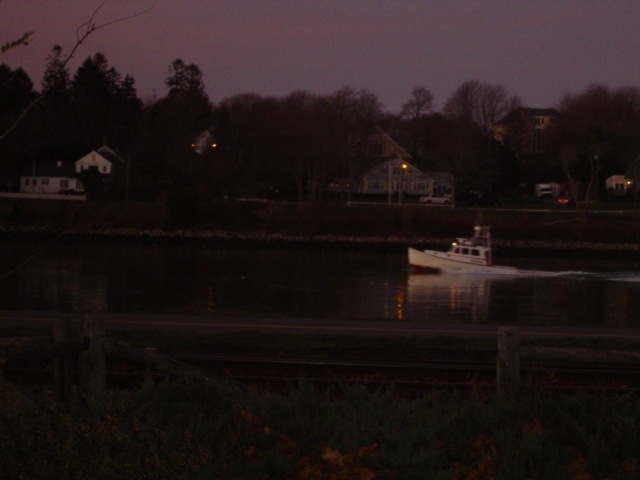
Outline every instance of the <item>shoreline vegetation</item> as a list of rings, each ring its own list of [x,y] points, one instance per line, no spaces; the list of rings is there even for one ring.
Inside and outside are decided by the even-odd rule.
[[[414,204],[402,205],[366,205],[348,206],[343,203],[312,203],[214,202],[198,208],[194,219],[193,212],[172,211],[163,201],[149,202],[98,201],[81,202],[0,199],[0,238],[39,241],[52,241],[93,243],[172,244],[283,248],[346,249],[389,251],[404,251],[406,247],[443,248],[454,238],[469,235],[476,221],[491,225],[495,248],[503,252],[521,255],[563,255],[588,256],[596,254],[611,256],[637,257],[640,252],[640,213],[630,210],[596,210],[583,222],[575,210],[555,209],[502,208],[489,210],[458,207],[427,207]]]
[[[5,478],[121,478],[318,479],[370,480],[377,479],[491,479],[532,478],[547,479],[636,478],[640,472],[640,436],[637,426],[640,421],[640,404],[635,390],[613,394],[562,391],[552,376],[531,391],[515,399],[497,397],[491,384],[478,383],[476,387],[463,390],[441,387],[416,398],[397,397],[391,379],[387,385],[373,388],[366,378],[354,385],[338,381],[322,389],[309,379],[292,380],[285,395],[252,390],[250,394],[232,394],[203,381],[171,379],[161,380],[149,378],[136,388],[110,389],[105,400],[79,399],[69,410],[42,400],[46,393],[38,389],[34,398],[0,378],[0,464]],[[243,344],[238,335],[228,335],[227,344]],[[263,344],[268,336],[250,335],[252,342]],[[316,348],[325,348],[326,340],[313,339]],[[206,346],[210,338],[187,339]],[[292,335],[290,348],[301,348]],[[461,344],[461,353],[475,346]],[[401,350],[404,340],[395,345]],[[430,343],[443,347],[434,339]]]

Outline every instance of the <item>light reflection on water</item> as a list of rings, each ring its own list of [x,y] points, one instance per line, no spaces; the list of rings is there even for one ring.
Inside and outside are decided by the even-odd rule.
[[[0,276],[0,310],[96,311],[132,313],[183,313],[213,315],[243,315],[357,319],[391,319],[399,321],[505,323],[576,325],[640,326],[640,265],[636,262],[623,261],[510,258],[499,263],[520,268],[515,276],[498,276],[454,274],[418,275],[410,273],[405,254],[259,249],[219,249],[199,247],[56,245],[36,254],[43,247],[36,245],[0,244],[0,275],[31,259],[13,273]]]

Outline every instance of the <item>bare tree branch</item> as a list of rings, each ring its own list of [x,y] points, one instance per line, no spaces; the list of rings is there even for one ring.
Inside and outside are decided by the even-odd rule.
[[[28,45],[30,38],[34,35],[34,31],[28,31],[19,39],[14,41],[8,42],[0,47],[0,56],[15,48],[21,45]]]
[[[103,0],[93,13],[88,21],[79,26],[76,32],[77,36],[77,41],[70,53],[61,65],[61,68],[65,68],[72,58],[74,58],[74,54],[78,48],[82,45],[86,38],[97,30],[101,29],[114,24],[138,17],[151,11],[157,5],[157,0],[148,8],[135,14],[97,25],[94,21],[101,8],[102,8],[108,0]],[[14,130],[30,110],[42,100],[43,96],[41,93],[25,108],[16,120],[0,137],[0,142],[10,133]],[[21,44],[26,45],[33,32],[27,32],[23,38]],[[81,34],[81,30],[86,26],[86,30]],[[2,54],[7,50],[2,46]],[[14,49],[17,44],[9,47]]]

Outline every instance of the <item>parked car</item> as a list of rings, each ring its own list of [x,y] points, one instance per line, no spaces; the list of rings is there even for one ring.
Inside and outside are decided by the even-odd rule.
[[[451,204],[451,198],[445,195],[436,193],[432,193],[432,194],[425,196],[420,197],[419,200],[420,203],[433,204],[447,205]]]

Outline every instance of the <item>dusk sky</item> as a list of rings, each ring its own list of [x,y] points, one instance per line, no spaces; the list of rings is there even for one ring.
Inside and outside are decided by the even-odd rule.
[[[208,95],[213,102],[241,93],[282,96],[299,89],[325,95],[347,85],[372,91],[390,112],[397,113],[415,86],[424,85],[433,92],[437,110],[460,84],[471,79],[504,85],[510,93],[519,95],[526,107],[554,107],[565,93],[580,93],[593,83],[603,83],[613,88],[640,84],[640,0],[459,0],[158,0],[154,8],[144,15],[95,31],[77,52],[69,67],[72,76],[83,59],[100,51],[121,74],[134,76],[139,97],[146,98],[154,91],[164,96],[169,64],[177,58],[200,66]],[[0,0],[0,42],[17,39],[27,30],[36,31],[32,43],[3,55],[0,60],[13,68],[24,67],[39,90],[47,56],[56,43],[68,53],[74,45],[78,26],[87,21],[102,0]],[[151,0],[107,0],[94,21],[99,25],[146,9],[155,3]]]

